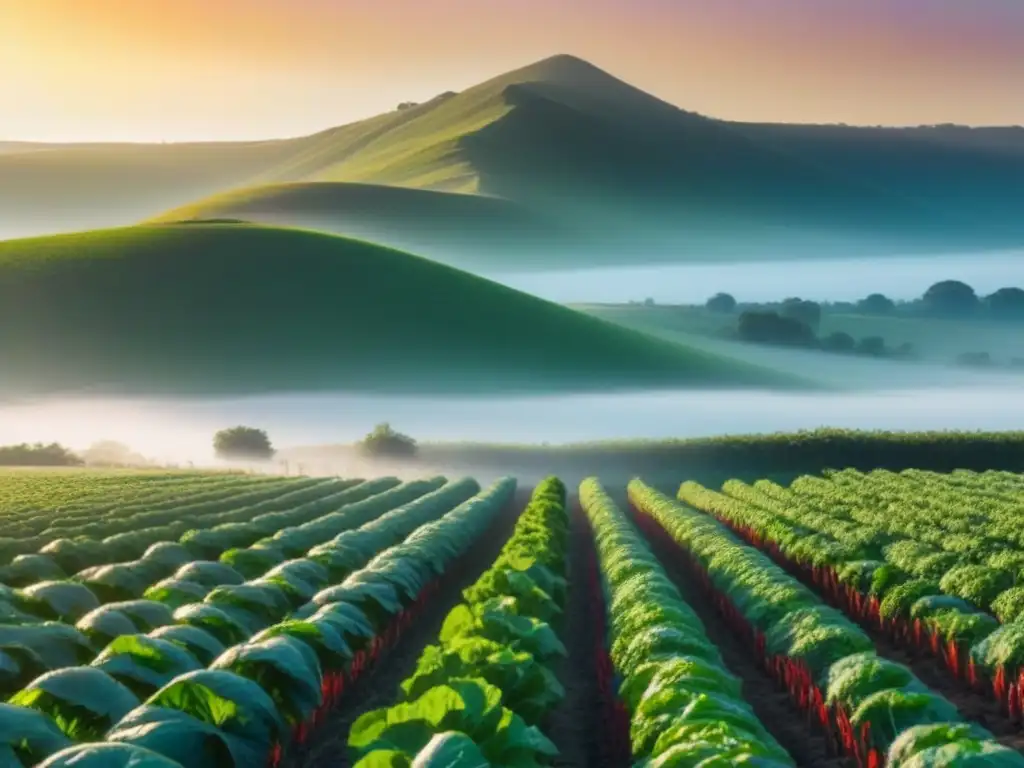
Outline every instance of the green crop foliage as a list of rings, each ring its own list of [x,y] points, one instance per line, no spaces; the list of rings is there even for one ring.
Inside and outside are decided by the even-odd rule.
[[[425,649],[413,674],[402,683],[399,703],[364,714],[351,728],[348,744],[362,768],[381,764],[413,766],[465,748],[463,755],[480,755],[483,763],[498,766],[541,766],[558,752],[537,727],[565,695],[551,665],[567,652],[557,636],[568,587],[565,581],[568,527],[564,485],[556,478],[550,478],[539,483],[495,563],[464,593],[465,601],[448,614],[436,644]]]

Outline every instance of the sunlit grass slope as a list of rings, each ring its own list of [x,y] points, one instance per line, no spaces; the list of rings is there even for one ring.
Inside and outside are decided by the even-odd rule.
[[[191,224],[147,226],[0,243],[0,385],[6,394],[84,390],[160,394],[240,394],[291,390],[320,390],[422,393],[588,391],[646,387],[793,386],[790,378],[648,337],[413,255],[363,242],[305,231],[238,224]]]
[[[307,226],[384,241],[462,266],[505,270],[542,265],[559,268],[645,263],[972,251],[992,247],[1016,247],[1024,243],[1024,225],[1017,214],[1024,202],[1024,145],[1016,130],[949,131],[750,125],[717,120],[672,106],[575,57],[562,55],[540,61],[457,93],[445,93],[421,104],[296,139],[238,144],[28,146],[0,149],[0,237],[133,223],[229,190],[263,198],[259,221]],[[480,247],[460,239],[461,219],[441,217],[434,229],[423,229],[431,198],[408,198],[425,208],[398,218],[389,208],[396,200],[374,191],[384,186],[497,197],[570,233],[569,242],[535,226],[482,228]],[[274,186],[312,182],[362,185],[332,197],[338,208],[328,211],[319,197],[314,214],[299,207],[291,185],[275,193]],[[531,249],[516,239],[533,231],[540,243]],[[198,218],[217,215],[197,207]]]

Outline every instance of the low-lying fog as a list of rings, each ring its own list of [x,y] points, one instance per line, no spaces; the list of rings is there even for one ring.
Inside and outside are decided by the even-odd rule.
[[[995,430],[1024,429],[1024,404],[1018,378],[1003,382],[943,388],[920,388],[860,393],[786,394],[762,392],[690,391],[510,399],[441,399],[362,397],[345,395],[288,395],[212,401],[79,400],[0,406],[0,444],[56,441],[80,450],[101,439],[117,440],[155,460],[208,462],[212,457],[211,438],[216,429],[241,424],[264,428],[278,448],[353,442],[380,422],[389,421],[395,428],[422,441],[467,441],[553,443],[623,438],[659,438],[804,429],[822,426],[908,430],[938,429]]]
[[[729,292],[742,301],[778,301],[792,296],[821,301],[855,301],[877,291],[897,300],[918,298],[934,283],[948,279],[961,280],[971,285],[979,295],[986,295],[1002,287],[1020,285],[1024,271],[1024,253],[993,253],[852,259],[833,259],[648,266],[522,273],[489,274],[492,279],[552,301],[568,303],[620,303],[651,298],[660,303],[684,304],[701,303],[719,291]]]

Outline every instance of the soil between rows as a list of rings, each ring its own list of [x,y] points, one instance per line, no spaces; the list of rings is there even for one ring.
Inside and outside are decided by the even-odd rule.
[[[519,515],[529,500],[532,488],[520,487],[511,501],[481,538],[446,576],[431,606],[409,629],[394,648],[381,659],[377,667],[363,676],[347,693],[344,702],[317,727],[299,753],[288,755],[282,764],[282,768],[348,768],[352,765],[347,748],[348,731],[355,720],[368,711],[395,703],[400,683],[412,673],[424,648],[436,640],[446,616],[462,599],[462,591],[474,583],[496,558],[511,532]]]
[[[786,691],[780,689],[761,667],[754,651],[727,626],[699,586],[689,575],[683,556],[678,547],[668,543],[648,539],[648,544],[679,591],[683,599],[697,615],[703,624],[707,636],[718,649],[729,671],[742,681],[743,696],[767,730],[790,755],[799,768],[851,768],[854,764],[852,760],[835,754],[830,748],[828,735],[796,706]]]
[[[569,564],[568,569],[569,587],[564,622],[561,635],[569,654],[556,669],[556,673],[565,690],[565,696],[559,707],[553,712],[546,732],[560,750],[560,756],[552,763],[559,768],[621,768],[610,759],[603,747],[602,705],[596,674],[596,660],[594,650],[594,634],[599,606],[591,602],[587,587],[591,553],[595,545],[584,514],[576,498],[567,501],[570,512]]]

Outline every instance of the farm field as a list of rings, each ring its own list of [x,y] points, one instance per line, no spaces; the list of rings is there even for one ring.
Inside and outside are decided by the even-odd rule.
[[[728,481],[715,490],[688,479],[682,464],[672,493],[636,478],[627,487],[589,478],[574,488],[553,475],[531,485],[508,476],[483,484],[470,477],[379,478],[275,477],[237,473],[34,470],[0,471],[0,766],[179,768],[377,766],[698,766],[725,765],[858,767],[1024,766],[1024,537],[1018,521],[1024,502],[1024,475],[1003,471],[845,470],[803,475],[789,483]]]

